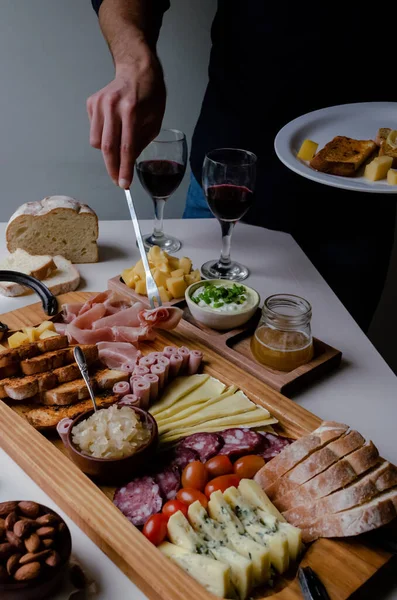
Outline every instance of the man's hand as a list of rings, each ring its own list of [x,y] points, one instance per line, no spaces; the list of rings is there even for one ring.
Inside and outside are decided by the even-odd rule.
[[[156,137],[161,127],[165,109],[166,93],[162,68],[156,56],[146,45],[142,44],[134,55],[133,59],[116,65],[115,79],[105,87],[88,98],[87,109],[90,121],[90,145],[102,151],[107,170],[114,183],[125,189],[131,185],[135,160],[152,139]]]

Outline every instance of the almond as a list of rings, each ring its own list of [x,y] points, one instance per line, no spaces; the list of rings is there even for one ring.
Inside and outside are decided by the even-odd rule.
[[[54,536],[57,530],[53,527],[48,526],[44,526],[36,530],[36,534],[40,537],[46,538],[50,538]]]
[[[13,512],[9,513],[6,519],[5,520],[5,528],[10,531],[12,531],[15,524],[19,519],[17,514],[14,510]]]
[[[24,553],[25,547],[23,541],[11,531],[6,531],[6,535],[7,541],[19,551]]]
[[[26,564],[20,567],[14,574],[14,579],[17,581],[28,581],[34,579],[38,577],[41,571],[41,566],[39,562],[31,562],[33,563]]]
[[[18,537],[22,539],[28,536],[29,533],[31,529],[31,523],[27,521],[23,520],[20,520],[15,523],[13,530],[14,534]]]
[[[30,501],[21,501],[23,502],[19,502],[18,507],[21,513],[26,516],[35,519],[37,518],[40,512],[40,506],[36,502]]]
[[[26,540],[25,538],[25,546],[28,551],[32,553],[37,551],[39,549],[40,545],[40,539],[37,535],[36,533],[32,533]]]
[[[48,550],[46,550],[36,553],[28,553],[24,555],[20,558],[20,565],[23,565],[42,560],[42,559],[46,558],[50,555],[52,551]]]
[[[56,516],[52,514],[48,513],[37,518],[36,521],[38,525],[43,526],[51,526],[56,525],[59,523],[60,519]]]
[[[19,566],[19,561],[22,555],[17,553],[10,556],[7,562],[6,567],[7,571],[9,575],[13,575],[15,573]]]
[[[45,562],[48,566],[53,567],[55,567],[59,565],[61,561],[61,558],[57,551],[52,550],[50,554],[46,559]]]
[[[9,543],[4,543],[0,544],[0,559],[8,559],[8,557],[15,553],[15,548]]]
[[[1,517],[5,517],[11,512],[15,511],[18,507],[18,503],[15,501],[7,501],[9,502],[4,502],[0,503],[0,515]]]
[[[42,539],[41,542],[43,546],[43,547],[47,549],[52,547],[54,544],[54,540],[52,539]]]

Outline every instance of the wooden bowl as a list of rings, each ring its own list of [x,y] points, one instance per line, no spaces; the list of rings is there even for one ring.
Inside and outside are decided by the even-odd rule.
[[[59,565],[55,567],[48,567],[41,576],[34,580],[26,582],[4,583],[0,583],[0,596],[1,600],[42,600],[52,598],[58,589],[68,567],[72,549],[72,543],[70,531],[63,519],[53,510],[44,505],[38,503],[41,509],[40,515],[51,513],[56,516],[65,526],[61,533],[56,534],[59,536],[56,548],[61,557],[61,561]],[[16,501],[21,503],[21,500]]]
[[[141,470],[147,469],[148,463],[156,451],[158,443],[158,430],[156,421],[150,413],[137,407],[127,406],[127,408],[135,411],[140,417],[142,422],[146,423],[150,429],[151,434],[148,442],[133,454],[122,458],[98,458],[90,456],[83,452],[73,444],[71,432],[74,426],[91,416],[94,412],[93,409],[80,415],[70,422],[65,434],[61,436],[63,442],[71,459],[83,472],[99,482],[111,485],[119,484],[128,481]]]

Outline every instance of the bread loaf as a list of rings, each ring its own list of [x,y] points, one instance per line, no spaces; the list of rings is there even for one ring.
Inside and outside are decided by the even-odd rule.
[[[98,249],[97,245],[98,231],[98,218],[95,212],[88,206],[66,196],[49,196],[40,201],[25,203],[12,215],[7,225],[6,232],[7,248],[11,253],[20,248],[33,255],[37,254],[62,255],[73,263],[89,263],[98,261]]]

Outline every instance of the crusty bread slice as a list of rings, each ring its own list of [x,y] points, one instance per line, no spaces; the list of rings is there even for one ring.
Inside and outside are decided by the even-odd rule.
[[[313,453],[299,464],[264,490],[270,499],[281,497],[318,474],[324,471],[341,458],[356,450],[365,443],[365,439],[358,431],[352,430],[324,447]]]
[[[391,168],[397,168],[397,147],[392,146],[388,143],[387,139],[389,135],[392,130],[391,128],[380,128],[377,134],[376,141],[380,148],[379,151],[379,156],[390,156],[393,160]]]
[[[57,268],[52,256],[48,255],[32,255],[21,248],[17,249],[4,258],[0,263],[0,270],[7,270],[16,271],[36,278],[42,280],[50,276]],[[26,292],[26,287],[14,282],[0,282],[0,293],[4,295],[13,297],[21,295]]]
[[[40,401],[47,406],[63,406],[73,404],[89,397],[89,393],[86,385],[84,379],[78,379],[61,385],[43,393]],[[102,369],[92,375],[90,378],[91,383],[94,390],[101,390],[112,389],[114,384],[123,381],[128,381],[129,375],[126,371],[106,369]]]
[[[273,500],[274,504],[282,513],[290,509],[305,503],[310,504],[320,498],[327,496],[333,492],[338,490],[354,481],[358,476],[372,468],[379,462],[379,452],[373,443],[370,441],[365,443],[362,447],[342,458],[324,471],[303,484],[295,488],[288,493],[281,497]]]
[[[310,504],[303,504],[283,513],[288,522],[301,528],[307,527],[325,514],[340,512],[360,505],[370,500],[378,494],[393,487],[397,486],[397,468],[392,464],[387,461],[382,461],[379,465],[360,477],[348,486]]]
[[[73,419],[83,413],[93,408],[92,400],[85,400],[69,406],[44,406],[28,410],[25,415],[29,423],[38,430],[45,431],[52,431],[63,418],[69,418]],[[96,396],[96,403],[98,408],[104,408],[113,404],[119,399],[119,396],[111,393]]]
[[[62,256],[54,256],[54,260],[57,270],[47,278],[42,281],[52,293],[55,296],[73,291],[77,289],[80,283],[80,274],[77,268],[69,260]]]
[[[51,352],[47,352],[29,359],[21,361],[21,366],[22,372],[26,375],[32,375],[55,369],[74,362],[73,346]],[[98,359],[98,350],[96,344],[92,344],[88,345],[80,345],[88,362],[92,363]]]
[[[22,360],[30,359],[42,353],[48,352],[68,347],[68,339],[66,335],[60,335],[52,337],[38,340],[37,341],[22,345],[17,348],[12,349],[10,348],[5,349],[0,355],[0,368],[13,364],[18,363]]]
[[[302,538],[305,543],[311,542],[321,537],[344,537],[360,535],[383,526],[391,522],[397,515],[397,487],[382,493],[371,500],[357,507],[333,514],[329,513],[322,516],[314,522],[307,528],[302,528]]]
[[[40,201],[25,203],[12,215],[7,225],[6,231],[7,249],[12,252],[21,247],[31,254],[47,253],[53,256],[61,255],[74,263],[89,263],[98,261],[98,249],[97,245],[98,231],[98,218],[95,212],[88,206],[68,196],[49,196]]]
[[[360,167],[378,148],[374,140],[359,140],[343,136],[336,136],[321,149],[316,154],[310,162],[310,166],[315,170],[336,175],[350,177],[355,175]]]
[[[328,443],[339,438],[349,429],[347,425],[331,421],[324,421],[319,427],[310,434],[302,437],[283,449],[284,450],[261,468],[256,474],[254,478],[257,483],[265,490],[275,481],[311,454]]]

